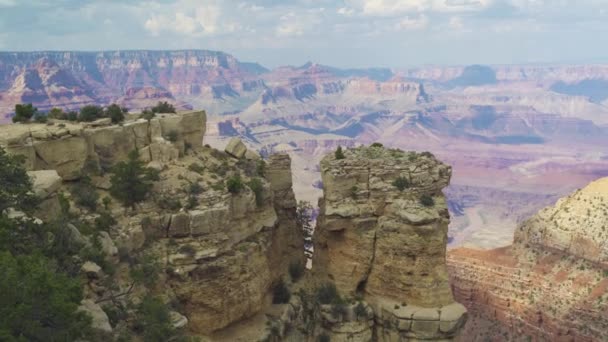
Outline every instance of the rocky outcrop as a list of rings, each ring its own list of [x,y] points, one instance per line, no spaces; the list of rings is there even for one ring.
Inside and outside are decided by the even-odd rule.
[[[524,244],[534,248],[558,251],[581,258],[608,268],[608,178],[604,178],[591,183],[587,187],[559,200],[555,206],[545,208],[524,223],[516,230],[514,240],[515,244]]]
[[[182,155],[186,146],[200,146],[205,132],[206,114],[202,111],[189,111],[176,114],[162,114],[149,121],[142,119],[128,121],[121,125],[107,125],[71,123],[59,121],[51,125],[45,124],[33,124],[0,126],[0,143],[9,153],[25,155],[25,165],[28,170],[55,170],[65,180],[78,179],[88,168],[94,170],[102,169],[107,170],[116,162],[126,160],[128,153],[135,149],[139,150],[142,158],[147,161],[159,161],[165,163]]]
[[[451,251],[448,255],[448,265],[456,299],[468,308],[471,318],[462,335],[462,341],[484,341],[490,339],[553,341],[604,341],[608,330],[608,268],[606,262],[608,227],[606,223],[608,207],[608,179],[604,178],[594,182],[569,196],[558,201],[556,205],[542,210],[516,228],[514,245],[489,251],[481,251],[463,248]]]
[[[321,160],[321,171],[324,187],[324,197],[319,201],[320,211],[314,238],[313,270],[322,281],[333,282],[343,296],[362,296],[374,308],[376,324],[373,328],[378,339],[388,341],[422,339],[441,340],[453,338],[466,320],[466,310],[459,304],[455,303],[449,286],[445,258],[449,217],[442,189],[449,184],[451,168],[441,163],[428,153],[419,154],[386,149],[380,146],[346,149],[344,159],[337,159],[333,154]]]

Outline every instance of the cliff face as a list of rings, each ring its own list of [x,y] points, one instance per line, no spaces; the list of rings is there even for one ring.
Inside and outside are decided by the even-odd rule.
[[[556,205],[542,210],[516,228],[514,245],[490,251],[478,251],[466,249],[458,249],[448,253],[448,264],[456,298],[470,310],[471,320],[463,334],[463,341],[496,340],[507,335],[512,339],[522,339],[527,336],[533,340],[568,341],[604,341],[608,330],[608,266],[606,262],[608,228],[607,221],[608,201],[608,179],[604,178],[594,182],[569,196],[558,201]]]
[[[262,82],[257,79],[256,72],[265,70],[254,65],[241,63],[232,56],[221,52],[198,50],[186,51],[117,51],[95,52],[0,52],[0,115],[4,115],[13,112],[15,103],[32,103],[44,111],[54,106],[72,109],[76,109],[89,104],[106,104],[112,102],[118,102],[131,108],[143,108],[154,104],[160,100],[173,102],[182,108],[191,108],[189,104],[175,99],[193,96],[211,99],[218,99],[233,96],[238,92],[261,91]]]
[[[36,170],[55,169],[64,180],[76,180],[90,168],[108,170],[113,164],[126,158],[130,151],[137,149],[144,160],[149,161],[167,162],[176,159],[183,154],[186,146],[200,146],[205,132],[206,114],[201,111],[182,112],[178,115],[162,114],[149,121],[142,119],[127,122],[120,126],[110,124],[109,118],[88,124],[76,124],[68,122],[62,122],[55,125],[36,124],[0,126],[0,144],[10,153],[20,154],[26,156],[25,165],[28,170]],[[177,140],[173,143],[165,139],[172,132],[177,133]]]
[[[312,267],[317,277],[334,283],[341,294],[362,297],[374,308],[376,325],[365,326],[361,331],[372,331],[378,340],[443,339],[453,338],[466,319],[466,309],[454,301],[448,282],[445,257],[449,216],[441,189],[448,185],[451,174],[451,168],[439,162],[430,154],[408,153],[371,146],[346,150],[344,159],[336,159],[333,154],[320,161],[325,195],[320,201],[320,213],[314,238],[315,248]]]

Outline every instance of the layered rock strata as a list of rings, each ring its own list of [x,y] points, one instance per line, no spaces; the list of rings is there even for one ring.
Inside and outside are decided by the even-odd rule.
[[[559,200],[556,205],[542,210],[517,228],[512,246],[486,251],[459,249],[451,251],[448,256],[448,265],[456,298],[469,309],[471,319],[463,333],[462,341],[481,341],[498,339],[548,341],[605,341],[608,330],[608,268],[606,256],[608,251],[608,178],[603,178],[565,198]]]
[[[430,154],[409,153],[372,146],[345,150],[343,160],[330,155],[321,160],[321,171],[324,187],[324,197],[319,201],[320,211],[314,238],[315,250],[312,269],[322,281],[334,283],[343,296],[363,296],[374,309],[376,324],[368,328],[378,340],[388,341],[425,339],[430,340],[453,339],[466,320],[466,309],[454,301],[449,284],[445,260],[449,216],[445,200],[441,190],[448,185],[452,169],[438,161]]]
[[[149,121],[142,119],[130,120],[121,125],[112,125],[104,119],[91,123],[76,123],[57,121],[50,124],[25,124],[0,126],[0,145],[10,153],[25,155],[25,165],[28,170],[56,170],[64,180],[76,180],[84,173],[100,169],[106,170],[118,161],[125,160],[130,151],[138,149],[143,160],[165,162],[176,159],[183,154],[186,147],[200,146],[205,132],[206,122],[206,115],[204,111],[189,111],[176,114],[161,114]]]

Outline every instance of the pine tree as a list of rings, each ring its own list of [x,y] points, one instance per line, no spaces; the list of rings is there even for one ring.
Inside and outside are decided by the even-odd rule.
[[[121,202],[125,208],[134,208],[137,203],[144,201],[151,190],[154,181],[158,180],[158,171],[145,167],[143,162],[139,158],[139,154],[137,149],[129,153],[128,162],[120,162],[114,166],[112,172],[110,194]]]

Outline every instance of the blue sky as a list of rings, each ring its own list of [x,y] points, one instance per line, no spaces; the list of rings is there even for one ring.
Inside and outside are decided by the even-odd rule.
[[[296,65],[311,61],[345,67],[381,66],[398,67],[431,64],[495,64],[561,62],[573,63],[608,62],[608,0],[175,0],[142,1],[138,0],[0,0],[0,50],[103,50],[126,49],[211,49],[229,52],[242,60],[259,62],[270,67],[288,64]]]

